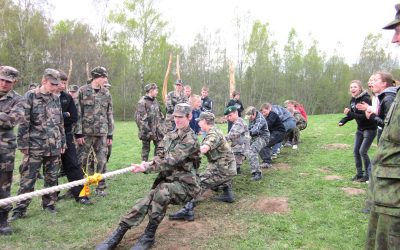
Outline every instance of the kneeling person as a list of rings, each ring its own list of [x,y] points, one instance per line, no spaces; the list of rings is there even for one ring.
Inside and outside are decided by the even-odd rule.
[[[224,194],[216,198],[217,200],[230,203],[234,201],[232,190],[232,178],[237,174],[235,158],[232,152],[229,144],[222,133],[214,124],[215,115],[209,112],[203,112],[198,119],[202,131],[206,132],[206,135],[202,142],[200,149],[201,153],[206,155],[208,162],[206,170],[199,175],[201,182],[200,184],[201,188],[201,192],[197,197],[201,196],[206,190],[215,188],[222,187]],[[175,213],[170,215],[169,218],[173,220],[184,219],[191,221],[194,220],[194,214],[193,210],[197,199],[195,199],[185,205],[185,207]]]
[[[148,213],[149,221],[144,233],[132,249],[148,249],[154,244],[156,231],[158,226],[164,218],[167,208],[169,204],[183,204],[193,199],[200,191],[199,179],[194,168],[194,157],[200,154],[198,141],[194,133],[190,128],[189,123],[191,119],[191,109],[189,105],[185,103],[181,103],[176,105],[172,114],[174,117],[175,129],[165,135],[161,144],[164,146],[160,156],[156,156],[152,162],[144,162],[136,167],[132,172],[143,172],[156,171],[160,172],[159,176],[156,180],[151,191],[143,198],[138,200],[130,212],[123,217],[119,224],[118,228],[101,244],[96,247],[96,249],[114,249],[129,228],[138,226]]]

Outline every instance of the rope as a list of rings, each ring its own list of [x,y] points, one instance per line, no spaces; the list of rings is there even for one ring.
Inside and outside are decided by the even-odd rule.
[[[28,193],[23,194],[16,196],[3,199],[0,199],[0,206],[5,206],[11,204],[15,202],[20,202],[34,197],[41,196],[53,193],[65,189],[69,189],[73,187],[87,184],[95,184],[102,179],[106,179],[113,176],[126,173],[131,171],[136,167],[133,166],[114,171],[103,174],[96,174],[87,178],[71,182],[64,184],[43,189]]]

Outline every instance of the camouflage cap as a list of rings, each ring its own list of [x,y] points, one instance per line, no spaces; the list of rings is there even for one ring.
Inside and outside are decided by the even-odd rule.
[[[43,75],[47,80],[49,80],[51,84],[56,85],[58,85],[60,81],[60,76],[59,71],[55,70],[56,69],[46,68]]]
[[[13,82],[16,81],[19,73],[18,70],[10,66],[1,66],[0,69],[0,79],[7,81]]]
[[[176,79],[175,85],[183,85],[184,84],[183,80],[179,79],[177,81]]]
[[[398,24],[400,24],[400,4],[396,4],[395,6],[396,12],[395,19],[384,27],[382,28],[385,29],[395,29]]]
[[[251,106],[250,106],[248,107],[247,107],[244,113],[245,115],[245,119],[247,119],[257,111],[255,107]]]
[[[235,111],[237,111],[237,108],[234,106],[228,106],[230,107],[226,107],[224,110],[224,115],[227,115]]]
[[[180,104],[176,104],[174,108],[173,116],[185,116],[189,114],[191,114],[192,110],[191,106],[189,104],[185,103],[178,103]]]
[[[79,90],[79,86],[75,85],[71,85],[69,89],[69,92],[77,92]]]
[[[215,120],[215,115],[213,113],[209,112],[202,112],[199,117],[199,118],[196,119],[196,121],[204,120],[208,121],[212,121],[211,122]]]
[[[91,75],[93,79],[101,77],[108,77],[108,73],[106,68],[104,67],[98,66],[94,68],[91,71]]]
[[[64,71],[60,70],[58,70],[59,72],[61,82],[62,81],[67,81],[68,80],[68,76],[67,75]]]
[[[155,84],[157,83],[150,83],[146,85],[145,85],[144,89],[147,94],[151,89],[156,89],[159,87]]]

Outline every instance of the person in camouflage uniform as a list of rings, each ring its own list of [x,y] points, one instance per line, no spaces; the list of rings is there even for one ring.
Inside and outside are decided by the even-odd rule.
[[[240,174],[242,164],[248,153],[250,145],[250,139],[248,127],[244,120],[240,116],[239,118],[238,109],[234,106],[228,106],[224,111],[224,115],[226,116],[227,120],[231,122],[232,126],[226,138],[228,142],[231,142],[231,147],[235,157],[237,170],[237,173]]]
[[[110,92],[103,86],[108,80],[108,75],[107,70],[103,67],[95,67],[91,72],[92,77],[86,85],[82,86],[79,90],[78,98],[79,102],[78,107],[78,121],[76,125],[76,140],[79,146],[78,154],[83,169],[85,170],[88,163],[88,156],[92,147],[96,155],[97,163],[96,173],[106,173],[106,167],[107,145],[112,144],[113,133],[114,125],[112,103],[112,98]],[[105,181],[101,180],[96,188],[96,194],[100,196],[104,196],[107,194],[104,190],[106,187]]]
[[[208,162],[205,171],[199,174],[200,180],[201,191],[195,199],[187,203],[181,210],[169,215],[169,220],[185,220],[194,221],[194,208],[199,197],[206,191],[210,189],[217,189],[221,187],[224,193],[220,196],[214,198],[219,201],[231,203],[235,200],[232,191],[232,179],[237,174],[235,158],[232,152],[232,149],[222,133],[214,124],[215,116],[209,112],[203,112],[198,119],[201,128],[206,134],[202,141],[200,148],[201,153],[206,155]]]
[[[158,86],[154,83],[150,83],[145,86],[146,95],[141,98],[138,102],[135,115],[136,123],[138,127],[139,133],[139,138],[142,142],[142,151],[141,155],[142,161],[148,161],[148,158],[150,150],[150,144],[152,140],[155,147],[154,152],[155,156],[159,150],[158,144],[162,140],[163,136],[163,130],[162,132],[164,116],[160,109],[160,107],[156,97],[158,93]]]
[[[261,180],[262,176],[258,156],[261,150],[268,144],[270,135],[267,123],[263,115],[252,106],[249,106],[245,111],[245,115],[249,120],[249,133],[251,137],[249,154],[249,158],[248,160],[251,167],[252,176],[252,180],[255,181]]]
[[[172,114],[174,110],[175,105],[181,103],[188,103],[188,100],[184,93],[183,88],[183,81],[178,79],[175,83],[175,91],[172,91],[167,94],[166,106],[166,110],[165,127],[166,131],[171,131],[173,130],[175,126],[173,116]]]
[[[400,185],[400,98],[399,89],[397,89],[397,95],[388,112],[384,121],[385,125],[379,143],[375,158],[373,161],[372,173],[369,187],[371,191],[373,204],[370,214],[366,245],[365,249],[400,249],[400,194],[399,196]],[[394,20],[383,29],[394,29],[395,33],[392,39],[392,43],[400,44],[400,3],[395,6],[397,12]]]
[[[149,162],[143,162],[139,165],[135,165],[133,172],[144,172],[157,171],[159,174],[151,190],[146,197],[138,200],[130,212],[123,217],[116,230],[112,233],[110,237],[96,247],[97,250],[114,249],[129,228],[138,226],[148,213],[149,221],[144,233],[132,249],[148,249],[154,244],[156,231],[158,226],[164,218],[167,208],[169,204],[180,204],[188,202],[195,197],[201,190],[199,182],[194,165],[194,156],[198,156],[200,152],[199,144],[195,135],[188,125],[191,118],[191,108],[187,103],[176,104],[173,114],[176,126],[175,130],[167,133],[162,142],[163,150],[161,155],[155,157],[153,161]]]
[[[18,148],[24,155],[23,163],[20,170],[20,186],[18,195],[33,191],[37,178],[37,174],[43,163],[44,185],[46,187],[56,186],[58,181],[57,176],[59,170],[60,160],[60,154],[65,152],[66,144],[60,100],[54,93],[58,87],[60,80],[60,76],[58,71],[54,69],[45,69],[41,83],[41,87],[27,92],[24,97],[26,102],[25,109],[25,121],[20,124],[17,138]],[[44,210],[52,213],[56,213],[55,205],[57,198],[57,193],[47,194],[42,196],[42,205]],[[24,216],[31,201],[30,199],[16,203],[11,220],[15,220]]]
[[[0,199],[4,199],[9,197],[11,188],[15,157],[15,153],[17,145],[16,142],[16,137],[13,131],[13,128],[24,119],[24,112],[23,99],[19,94],[12,90],[17,81],[17,78],[19,73],[15,68],[8,66],[2,66],[0,69]],[[5,206],[0,206],[0,235],[7,235],[12,234],[12,230],[7,221],[8,214],[12,208],[12,204]]]

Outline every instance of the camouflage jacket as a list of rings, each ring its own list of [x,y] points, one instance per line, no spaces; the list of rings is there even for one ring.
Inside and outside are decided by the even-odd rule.
[[[78,121],[76,125],[75,132],[78,138],[85,135],[94,136],[103,136],[107,135],[108,138],[111,139],[113,134],[114,124],[113,116],[112,99],[110,92],[105,88],[100,88],[99,92],[95,92],[90,83],[85,85],[80,88],[78,96],[79,104],[77,108],[78,110]]]
[[[56,95],[50,93],[46,94],[40,93],[40,88],[26,92],[25,97],[25,120],[20,125],[18,131],[17,140],[19,149],[29,149],[29,154],[38,154],[44,156],[53,156],[60,155],[60,149],[66,147],[65,135],[63,123],[63,118],[60,101]]]
[[[187,103],[188,101],[187,97],[185,96],[183,91],[182,90],[181,95],[178,95],[174,92],[176,91],[172,91],[168,93],[167,97],[166,106],[167,114],[172,114],[174,110],[175,105],[179,103]]]
[[[247,155],[247,151],[249,150],[250,143],[250,139],[248,127],[244,120],[242,118],[238,117],[237,121],[233,124],[231,129],[226,137],[227,141],[232,143],[231,144],[232,152],[236,154],[238,154]]]
[[[199,144],[196,136],[189,126],[187,128],[181,129],[176,129],[166,134],[160,144],[163,149],[161,155],[155,157],[152,164],[148,169],[150,171],[160,172],[160,176],[167,182],[171,182],[178,181],[185,185],[190,195],[194,198],[200,191],[200,181],[197,176],[194,166],[194,162],[200,157],[200,153]]]
[[[375,158],[373,162],[371,186],[372,190],[373,200],[375,204],[375,210],[376,212],[390,215],[400,217],[400,198],[399,194],[400,186],[400,92],[398,91],[395,99],[385,118],[385,125],[379,143]]]
[[[16,141],[16,137],[13,131],[13,129],[18,123],[22,122],[25,117],[24,112],[23,98],[17,93],[13,90],[11,90],[5,95],[0,98],[0,153],[11,149],[15,149],[17,146]]]
[[[307,122],[304,118],[299,111],[295,110],[293,114],[294,119],[295,117],[296,122],[296,126],[301,130],[305,129],[307,126]]]
[[[139,101],[137,105],[136,114],[135,112],[136,123],[138,127],[139,131],[139,138],[142,140],[154,140],[158,141],[162,140],[163,136],[163,124],[164,116],[160,109],[158,101],[154,98],[147,96],[143,96]]]
[[[269,132],[268,125],[264,117],[261,113],[257,111],[256,114],[257,112],[256,118],[252,121],[250,121],[249,126],[249,132],[251,137],[253,138],[259,136],[263,137],[264,138],[269,138],[270,134]]]
[[[229,144],[222,133],[218,128],[214,126],[207,133],[202,142],[202,145],[206,145],[210,147],[210,150],[205,154],[208,160],[208,165],[206,171],[217,172],[224,176],[236,175],[236,164],[229,164],[233,161],[235,161],[235,158],[232,152],[231,148]]]

